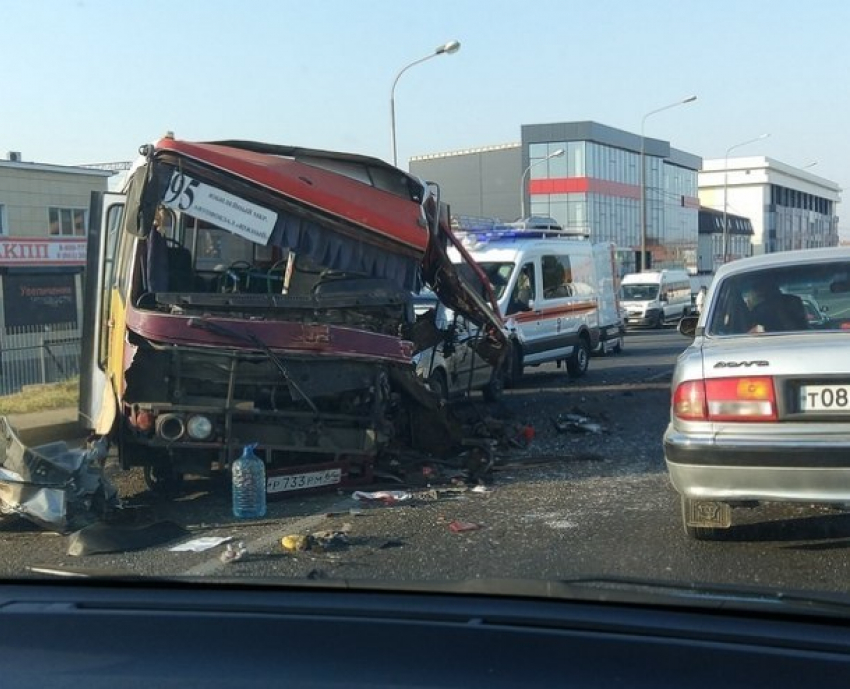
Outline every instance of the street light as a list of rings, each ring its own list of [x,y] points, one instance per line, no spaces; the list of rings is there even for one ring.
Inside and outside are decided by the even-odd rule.
[[[723,236],[722,240],[723,258],[723,263],[728,262],[728,217],[727,213],[728,207],[727,199],[728,189],[728,159],[731,151],[738,148],[764,139],[769,137],[770,133],[764,133],[759,136],[734,145],[728,148],[725,153],[724,170],[723,218]]]
[[[412,62],[407,65],[399,71],[394,80],[392,85],[390,103],[391,125],[391,136],[393,160],[393,165],[397,167],[396,125],[395,118],[394,92],[399,79],[405,71],[414,66],[434,57],[444,54],[455,54],[460,48],[460,42],[456,40],[452,40],[436,48],[433,53]]]
[[[547,161],[552,158],[563,156],[565,153],[565,149],[561,148],[548,155],[544,158],[530,164],[524,171],[521,177],[520,189],[521,191],[521,212],[520,219],[525,219],[525,179],[532,167]]]
[[[679,101],[667,105],[647,113],[643,116],[641,124],[641,143],[640,166],[641,212],[641,247],[639,272],[645,272],[646,254],[647,222],[646,190],[645,173],[645,141],[644,132],[646,119],[652,115],[697,100],[697,96],[693,95]]]

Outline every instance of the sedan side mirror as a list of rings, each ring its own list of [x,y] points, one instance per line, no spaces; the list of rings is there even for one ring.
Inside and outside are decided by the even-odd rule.
[[[699,316],[686,316],[679,321],[678,328],[679,333],[688,338],[694,339],[697,326],[699,320]]]

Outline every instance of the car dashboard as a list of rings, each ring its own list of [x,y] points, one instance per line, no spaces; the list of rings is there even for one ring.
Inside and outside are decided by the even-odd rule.
[[[435,593],[357,591],[349,588],[270,588],[234,585],[85,582],[69,581],[54,583],[14,582],[0,589],[0,670],[3,687],[86,687],[243,687],[281,685],[296,687],[470,687],[474,686],[659,687],[800,687],[820,681],[836,686],[850,677],[850,630],[845,622],[830,615],[796,616],[760,606],[741,612],[721,604],[677,606],[618,602],[605,592],[591,600],[573,601]]]

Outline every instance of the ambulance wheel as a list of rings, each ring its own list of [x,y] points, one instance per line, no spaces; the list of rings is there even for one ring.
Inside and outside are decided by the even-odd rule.
[[[583,376],[588,369],[590,357],[589,346],[585,337],[581,337],[578,342],[574,347],[571,355],[567,360],[567,369],[570,376],[576,378]]]

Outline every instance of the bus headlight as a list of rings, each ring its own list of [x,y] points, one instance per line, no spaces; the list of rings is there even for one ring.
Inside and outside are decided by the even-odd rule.
[[[191,438],[197,440],[203,440],[208,439],[211,435],[213,430],[213,426],[211,421],[208,417],[200,415],[196,415],[189,418],[186,425],[186,431]]]

